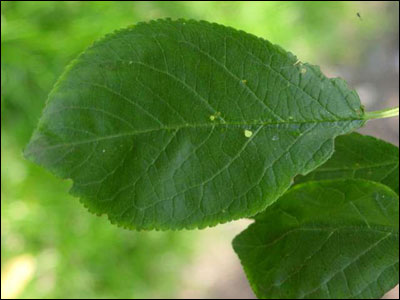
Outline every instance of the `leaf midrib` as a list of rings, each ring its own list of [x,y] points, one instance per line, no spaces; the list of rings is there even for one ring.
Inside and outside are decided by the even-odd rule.
[[[355,168],[349,167],[336,167],[332,168],[326,167],[327,168],[322,167],[312,172],[319,173],[329,172],[336,171],[356,171],[371,168],[375,168],[389,166],[398,166],[398,161],[394,160],[394,161],[387,162],[374,164],[368,164],[358,167],[353,167]]]
[[[330,120],[318,121],[282,122],[269,122],[247,123],[240,122],[220,123],[186,124],[176,126],[166,127],[152,128],[148,129],[131,131],[118,134],[115,134],[96,138],[79,141],[80,142],[70,143],[58,144],[47,147],[42,147],[36,151],[32,151],[28,153],[35,153],[43,150],[56,148],[66,146],[71,146],[94,142],[127,136],[143,134],[164,130],[174,131],[179,130],[186,128],[190,128],[195,129],[203,127],[212,127],[223,126],[227,127],[232,126],[257,126],[280,125],[292,125],[299,124],[297,125],[308,124],[340,123],[345,122],[365,121],[359,117],[354,119]],[[280,129],[278,126],[276,129]]]
[[[293,228],[286,231],[272,241],[266,244],[255,245],[247,244],[249,243],[243,244],[237,244],[241,248],[268,248],[281,240],[290,234],[294,233],[298,231],[320,231],[333,232],[345,230],[360,231],[373,231],[379,233],[383,233],[389,235],[398,236],[399,232],[395,230],[385,230],[381,227],[379,228],[363,226],[346,226],[346,225],[334,227],[335,226],[326,226],[320,225],[320,227],[314,226],[297,226]],[[259,222],[261,221],[256,221]],[[388,227],[390,226],[385,226]]]

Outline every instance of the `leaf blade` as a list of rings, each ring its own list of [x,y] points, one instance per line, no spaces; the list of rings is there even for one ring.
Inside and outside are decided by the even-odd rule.
[[[123,226],[139,229],[164,229],[201,228],[255,214],[277,199],[289,187],[294,175],[309,172],[327,160],[333,152],[333,139],[338,135],[349,132],[363,125],[363,112],[357,95],[348,89],[342,80],[325,78],[317,67],[305,64],[293,65],[297,58],[266,41],[230,28],[205,22],[158,20],[117,32],[96,43],[82,54],[62,77],[51,94],[36,131],[26,151],[26,156],[64,178],[73,178],[72,192],[93,212],[108,214],[111,221]]]
[[[331,158],[323,165],[305,176],[299,176],[295,179],[295,183],[300,183],[311,180],[320,180],[340,178],[359,178],[379,182],[391,187],[398,195],[399,191],[399,151],[398,147],[379,139],[370,136],[366,136],[356,133],[352,133],[338,137],[335,141],[335,151]]]
[[[256,221],[234,239],[233,246],[240,259],[253,288],[259,298],[331,298],[335,299],[365,297],[379,298],[398,283],[398,233],[399,227],[398,218],[398,197],[392,190],[381,184],[358,179],[350,180],[311,181],[295,186],[280,199],[257,217]]]

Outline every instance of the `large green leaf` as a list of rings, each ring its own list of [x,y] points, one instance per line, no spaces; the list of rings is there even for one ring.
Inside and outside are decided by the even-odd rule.
[[[347,133],[363,125],[364,114],[358,97],[341,79],[327,79],[317,67],[300,63],[295,56],[264,40],[234,29],[206,22],[160,20],[140,24],[107,36],[88,49],[68,68],[51,93],[37,128],[26,150],[27,157],[62,177],[73,179],[72,192],[93,212],[107,214],[112,222],[129,228],[146,229],[192,228],[209,226],[254,214],[264,209],[286,191],[295,176],[309,172],[326,161],[332,154],[334,136]]]
[[[356,133],[351,134],[338,137],[335,141],[335,151],[331,158],[324,164],[306,176],[299,176],[295,179],[295,183],[299,183],[311,180],[319,180],[341,178],[362,178],[383,183],[399,193],[399,148],[389,143],[370,136],[364,136]]]
[[[257,296],[261,298],[330,298],[334,299],[361,298],[378,298],[397,284],[399,279],[399,199],[397,194],[383,184],[357,179],[338,180],[307,182],[293,187],[281,198],[257,217],[256,222],[234,239],[233,246],[240,258],[250,282]]]

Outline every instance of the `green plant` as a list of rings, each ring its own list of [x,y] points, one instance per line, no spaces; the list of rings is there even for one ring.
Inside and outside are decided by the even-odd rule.
[[[363,126],[367,120],[398,115],[398,108],[376,112],[365,112],[356,92],[349,89],[342,79],[325,77],[317,66],[301,62],[292,54],[269,42],[246,33],[216,24],[186,20],[159,20],[137,25],[108,35],[81,54],[67,69],[51,92],[45,109],[25,153],[26,157],[47,168],[60,177],[73,179],[72,193],[94,214],[107,214],[112,223],[135,230],[201,228],[245,217],[254,217],[255,222],[234,240],[233,245],[241,260],[254,291],[261,298],[320,298],[379,297],[398,282],[398,148],[379,140],[351,132]]]

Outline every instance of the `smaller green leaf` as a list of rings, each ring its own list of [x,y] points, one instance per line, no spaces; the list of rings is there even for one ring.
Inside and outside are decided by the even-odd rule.
[[[308,182],[295,186],[274,204],[256,218],[256,222],[234,239],[233,246],[241,261],[252,287],[259,298],[277,299],[320,298],[342,299],[379,298],[398,283],[399,273],[399,198],[391,189],[379,183],[357,179]]]
[[[322,166],[305,176],[297,176],[294,183],[299,183],[311,180],[319,180],[341,178],[360,178],[383,183],[391,188],[398,194],[399,192],[399,148],[382,140],[370,136],[366,136],[356,133],[351,134],[338,137],[335,141],[335,152],[331,158]]]

